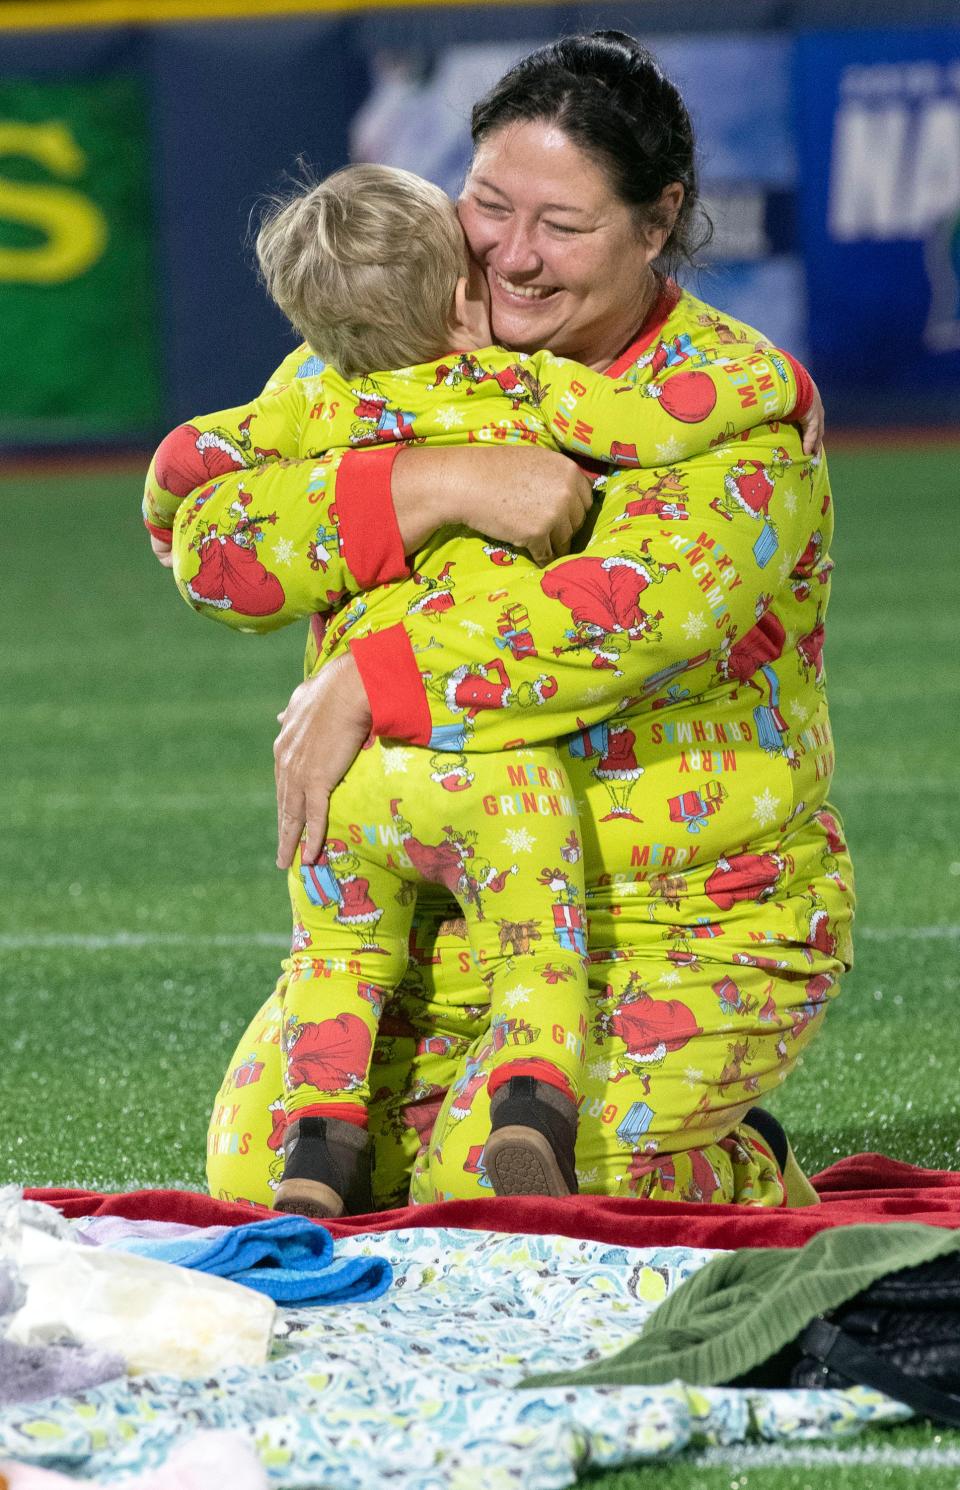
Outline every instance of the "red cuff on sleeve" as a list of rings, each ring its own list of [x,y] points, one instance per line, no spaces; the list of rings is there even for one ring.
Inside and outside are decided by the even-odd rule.
[[[385,582],[408,577],[409,571],[392,501],[391,486],[392,467],[401,447],[394,446],[370,452],[347,451],[337,471],[336,508],[344,559],[360,590],[369,590]]]
[[[788,412],[788,418],[795,420],[803,418],[809,411],[813,402],[814,388],[813,380],[804,366],[787,352],[782,353],[794,373],[797,387],[797,395],[793,409]]]
[[[399,623],[382,631],[349,641],[350,650],[358,666],[371,707],[375,735],[404,741],[419,746],[428,746],[432,730],[432,722],[422,677],[404,626]]]
[[[172,543],[173,532],[172,528],[162,528],[153,524],[148,520],[144,518],[144,524],[152,535],[162,541]]]

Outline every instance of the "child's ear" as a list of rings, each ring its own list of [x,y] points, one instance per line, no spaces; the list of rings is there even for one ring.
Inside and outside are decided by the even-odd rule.
[[[461,327],[465,325],[469,318],[468,303],[469,282],[467,276],[460,276],[456,283],[453,302],[453,320],[455,324]]]

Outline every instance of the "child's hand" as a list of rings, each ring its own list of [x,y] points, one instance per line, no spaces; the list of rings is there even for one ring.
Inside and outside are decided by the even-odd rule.
[[[149,536],[152,550],[159,563],[164,567],[169,569],[173,567],[172,550],[172,545],[169,541],[159,538],[151,532]]]

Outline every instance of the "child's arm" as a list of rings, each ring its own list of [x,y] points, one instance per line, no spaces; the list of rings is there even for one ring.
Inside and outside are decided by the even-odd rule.
[[[804,433],[804,452],[812,455],[819,446],[822,429],[822,406],[814,384],[803,366],[784,353],[771,348],[733,359],[727,347],[699,348],[697,360],[643,382],[617,381],[570,361],[539,352],[531,358],[540,392],[540,413],[563,448],[623,467],[652,467],[690,458],[736,438],[755,426],[776,420],[800,423]]]
[[[142,507],[144,522],[153,539],[170,544],[174,520],[181,504],[195,492],[222,478],[242,476],[271,459],[299,456],[303,395],[295,383],[244,405],[193,418],[170,432],[155,452],[147,474]]]
[[[335,607],[345,594],[356,594],[409,572],[392,500],[391,474],[398,447],[362,452],[330,448],[346,444],[344,424],[351,411],[326,394],[339,388],[329,389],[304,347],[279,367],[261,396],[249,404],[194,419],[167,435],[150,464],[142,510],[156,556],[171,568],[185,599],[202,613],[247,630],[273,630],[306,614]],[[289,596],[283,582],[291,549],[313,580],[309,596]]]

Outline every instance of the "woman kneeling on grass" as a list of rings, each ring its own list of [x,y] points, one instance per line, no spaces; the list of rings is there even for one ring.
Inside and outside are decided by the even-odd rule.
[[[294,863],[304,826],[303,865],[317,860],[330,796],[370,731],[386,740],[383,769],[403,769],[403,745],[430,747],[449,791],[469,790],[474,753],[516,749],[512,780],[484,806],[511,859],[530,851],[551,793],[524,779],[524,750],[558,738],[579,811],[587,897],[591,1004],[576,1149],[580,1193],[772,1205],[813,1199],[773,1122],[754,1104],[783,1081],[818,1028],[850,957],[853,886],[840,822],[827,797],[834,762],[822,663],[833,513],[824,459],[805,456],[795,428],[765,424],[685,461],[682,423],[661,467],[613,475],[583,553],[565,557],[562,523],[546,568],[511,574],[509,544],[490,545],[502,583],[374,630],[359,592],[410,573],[406,560],[440,526],[470,520],[503,539],[498,523],[556,480],[562,457],[536,448],[412,450],[350,453],[325,465],[289,458],[259,470],[258,505],[312,499],[318,520],[317,558],[336,617],[308,648],[307,679],[290,700],[276,748],[282,866]],[[688,252],[697,198],[691,126],[681,99],[642,46],[616,32],[565,40],[521,60],[473,111],[475,154],[459,208],[463,227],[489,287],[494,336],[512,350],[546,349],[641,386],[680,365],[692,370],[720,340],[739,358],[766,346],[761,337],[678,289],[662,269]],[[489,1027],[482,983],[447,899],[421,891],[408,974],[382,1016],[371,1079],[375,1204],[489,1195],[482,1138],[489,1130],[486,1081],[504,1041],[523,1039],[523,928],[505,924],[516,957],[515,1020]],[[208,1170],[212,1193],[269,1203],[283,1166],[280,1045],[288,970],[239,1043],[212,1116]],[[338,844],[318,862],[342,881],[350,879],[349,844]],[[279,370],[268,390],[303,372],[303,348]],[[257,459],[299,456],[300,449],[257,452]]]

